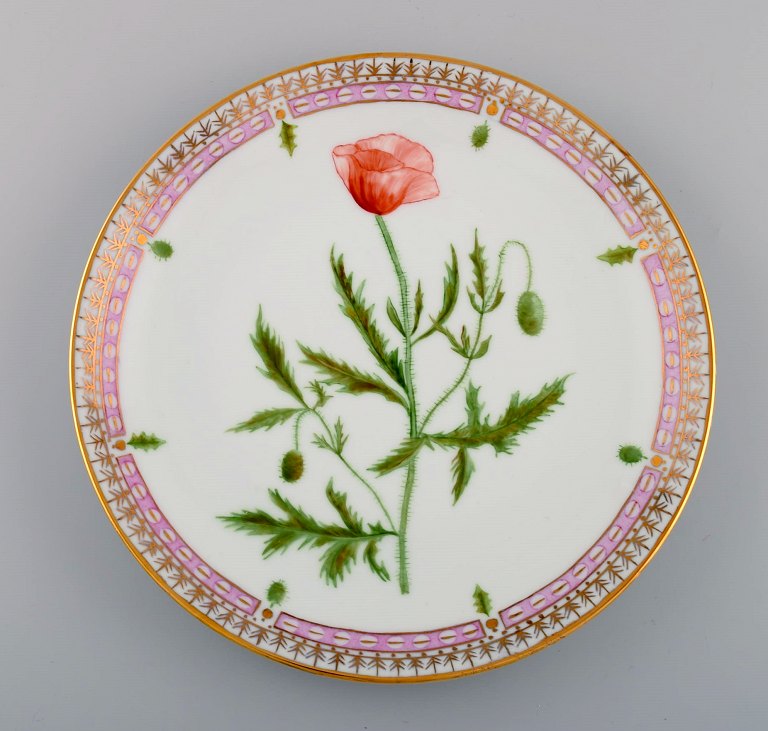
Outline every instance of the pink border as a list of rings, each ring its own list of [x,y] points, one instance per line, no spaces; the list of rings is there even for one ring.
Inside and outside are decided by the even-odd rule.
[[[123,475],[137,502],[138,507],[155,533],[166,546],[184,565],[199,580],[215,593],[246,613],[253,614],[260,604],[259,600],[251,596],[209,567],[176,533],[151,496],[131,454],[121,455],[117,460]]]
[[[541,146],[563,161],[578,174],[600,195],[629,236],[633,237],[644,231],[644,225],[630,203],[609,178],[597,166],[590,158],[560,137],[551,129],[529,117],[507,108],[499,119],[502,124],[525,134]]]
[[[569,570],[553,582],[525,599],[500,611],[500,617],[506,627],[511,627],[545,610],[581,584],[603,564],[611,553],[628,533],[649,501],[660,478],[660,471],[645,467],[635,487],[611,526],[580,560],[575,563]]]
[[[294,117],[300,117],[329,108],[362,102],[391,101],[411,101],[433,103],[478,114],[482,106],[482,97],[468,92],[461,92],[441,86],[408,82],[382,82],[376,83],[350,84],[339,88],[329,89],[305,95],[288,101],[289,108]]]
[[[362,650],[393,651],[418,651],[439,649],[479,639],[486,636],[481,622],[476,620],[468,623],[424,632],[392,633],[371,633],[320,625],[282,612],[276,621],[275,626],[303,638],[331,645]]]
[[[680,408],[681,390],[681,358],[678,322],[671,290],[659,255],[654,253],[644,258],[642,264],[651,284],[661,327],[663,350],[663,374],[662,403],[653,446],[654,450],[666,454],[670,453],[672,446],[672,437]]]
[[[110,438],[125,434],[120,408],[117,371],[120,333],[127,299],[136,273],[144,252],[139,247],[131,245],[127,250],[113,286],[106,314],[101,363],[102,376],[101,380],[107,432]]]
[[[147,232],[154,234],[158,229],[174,206],[187,190],[209,169],[232,150],[274,126],[272,118],[268,111],[264,111],[219,137],[207,146],[184,167],[158,195],[155,203],[142,219],[140,224]]]

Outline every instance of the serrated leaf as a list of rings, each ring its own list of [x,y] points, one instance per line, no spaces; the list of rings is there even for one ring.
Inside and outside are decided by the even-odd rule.
[[[275,383],[280,388],[298,400],[302,405],[306,405],[302,394],[294,378],[293,371],[286,358],[282,342],[265,321],[260,306],[258,314],[255,332],[251,337],[252,344],[263,362],[264,368],[259,368],[260,372]]]
[[[473,284],[474,291],[481,303],[479,306],[473,300],[472,307],[480,313],[485,306],[485,302],[489,287],[488,278],[488,263],[485,254],[485,248],[479,244],[478,232],[475,230],[473,250],[470,253],[469,257],[472,263],[474,279]]]
[[[231,432],[238,432],[247,431],[251,432],[262,429],[269,430],[276,426],[283,424],[305,409],[300,408],[274,408],[257,412],[248,420],[240,423],[228,430]]]
[[[404,328],[400,320],[400,318],[395,307],[390,298],[388,298],[386,308],[387,314],[391,322],[401,335],[404,335]]]
[[[319,380],[314,380],[310,382],[309,387],[316,396],[315,408],[319,408],[325,405],[329,401],[330,397],[324,385]]]
[[[467,424],[473,427],[477,427],[481,424],[483,416],[483,405],[479,400],[479,394],[480,388],[475,386],[470,380],[465,390],[465,410],[467,414]]]
[[[360,370],[344,361],[333,357],[322,350],[316,351],[299,343],[299,347],[304,355],[304,362],[314,367],[324,376],[326,381],[334,384],[340,388],[343,392],[358,395],[368,393],[377,394],[392,402],[407,408],[404,398],[377,376]]]
[[[561,399],[565,391],[566,376],[544,386],[536,395],[521,400],[518,392],[513,395],[505,412],[494,422],[490,422],[488,417],[478,424],[465,424],[450,432],[427,435],[429,440],[445,448],[466,448],[471,449],[490,444],[497,453],[508,453],[518,444],[517,439],[519,435],[531,430],[543,418],[551,413],[555,406],[561,405]]]
[[[287,587],[284,581],[280,580],[272,582],[268,588],[266,594],[266,599],[270,605],[281,605],[287,596]]]
[[[483,590],[478,583],[475,588],[473,595],[474,605],[476,612],[490,616],[492,609],[492,605],[489,593]]]
[[[415,437],[404,440],[394,451],[371,467],[370,470],[376,472],[380,475],[383,475],[405,466],[414,458],[420,449],[428,441],[422,437]]]
[[[149,434],[143,431],[137,434],[135,432],[128,441],[127,444],[136,449],[140,449],[144,451],[153,451],[157,449],[161,446],[166,443],[166,441],[158,437],[153,433]]]
[[[340,418],[338,418],[330,435],[322,434],[314,434],[314,444],[320,448],[328,450],[340,456],[349,438],[344,434],[343,425]]]
[[[411,334],[414,334],[418,328],[423,308],[423,293],[420,279],[417,284],[417,288],[414,301],[414,319]]]
[[[281,124],[280,133],[279,133],[281,142],[280,146],[288,151],[290,157],[292,156],[297,146],[296,137],[296,131],[297,125],[289,123],[283,120]]]
[[[469,483],[470,478],[473,473],[475,468],[474,463],[466,448],[459,448],[453,458],[451,464],[454,481],[452,489],[453,503],[455,504],[460,499]]]
[[[608,263],[612,266],[624,263],[631,263],[638,249],[630,246],[618,246],[612,249],[609,249],[604,253],[596,257],[597,259]]]
[[[451,261],[445,264],[446,273],[443,280],[443,299],[442,304],[438,313],[435,317],[431,318],[432,324],[427,330],[414,340],[414,343],[427,338],[435,332],[439,331],[440,327],[446,322],[452,313],[458,300],[459,288],[459,278],[458,261],[455,249],[451,244]]]
[[[362,520],[350,507],[345,494],[334,490],[333,482],[329,481],[325,496],[340,518],[342,524],[321,522],[284,497],[276,490],[269,490],[270,499],[283,515],[276,517],[262,510],[247,510],[218,517],[233,529],[267,538],[262,554],[265,559],[294,545],[297,549],[310,548],[323,549],[320,559],[320,574],[331,586],[337,586],[351,570],[356,561],[361,547],[363,560],[375,575],[385,581],[390,577],[386,569],[377,559],[377,543],[384,538],[396,534],[383,528],[379,523],[364,526]]]
[[[332,250],[331,258],[335,287],[342,300],[340,307],[343,313],[352,321],[379,365],[397,384],[405,388],[406,384],[404,371],[397,349],[388,350],[388,342],[377,326],[373,318],[373,307],[366,304],[363,294],[364,283],[354,288],[353,275],[346,272],[342,254],[337,258]]]

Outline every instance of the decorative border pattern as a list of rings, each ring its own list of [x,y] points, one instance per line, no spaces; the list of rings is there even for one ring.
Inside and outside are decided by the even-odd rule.
[[[120,333],[126,304],[133,280],[144,253],[141,249],[135,246],[130,246],[123,257],[120,269],[112,287],[103,335],[101,379],[103,400],[107,433],[111,437],[122,436],[125,432],[119,402],[117,365]]]
[[[137,507],[152,530],[165,546],[181,563],[187,571],[212,591],[235,607],[250,615],[254,613],[260,604],[259,600],[249,595],[209,567],[183,540],[175,531],[153,499],[139,471],[133,455],[126,454],[116,458],[124,480],[136,502]]]
[[[305,95],[288,101],[288,105],[294,117],[304,116],[325,109],[362,102],[391,101],[414,101],[438,104],[449,107],[479,113],[482,106],[482,97],[469,92],[463,92],[449,88],[427,84],[385,82],[381,83],[353,84]]]
[[[680,409],[681,387],[681,358],[677,316],[670,286],[661,260],[658,254],[653,254],[643,258],[643,266],[651,282],[653,294],[657,306],[662,335],[664,360],[663,367],[663,392],[659,420],[653,447],[657,451],[668,455],[671,451],[674,428]]]
[[[603,173],[588,153],[581,151],[560,137],[551,128],[509,108],[504,111],[500,119],[501,123],[527,135],[541,146],[569,165],[577,173],[600,195],[629,236],[634,237],[643,231],[643,224],[626,197],[612,181],[609,176]]]
[[[476,620],[464,625],[460,625],[424,632],[394,633],[368,633],[316,624],[286,613],[281,613],[274,625],[297,636],[324,644],[361,650],[406,651],[415,651],[450,647],[486,636],[481,622]]]
[[[78,438],[93,484],[120,536],[156,581],[183,606],[215,629],[245,646],[294,666],[343,677],[374,680],[424,680],[451,677],[494,667],[525,655],[567,634],[614,599],[649,560],[680,512],[698,470],[709,427],[714,381],[714,354],[708,309],[696,265],[672,213],[644,173],[602,132],[574,110],[538,88],[500,72],[457,61],[382,55],[353,57],[307,65],[257,83],[229,97],[176,135],[137,176],[114,208],[92,252],[81,287],[73,324],[71,387]],[[119,412],[108,412],[110,393],[117,399],[116,361],[105,347],[110,342],[117,348],[125,295],[126,268],[184,191],[216,160],[217,142],[227,151],[270,127],[277,111],[299,116],[336,104],[405,99],[417,87],[433,88],[431,102],[465,100],[452,106],[480,114],[485,99],[487,116],[511,128],[519,130],[576,169],[603,198],[630,235],[644,234],[642,245],[653,250],[642,262],[651,279],[663,328],[677,335],[665,343],[665,393],[650,468],[646,466],[631,498],[607,533],[606,557],[588,555],[581,560],[588,568],[581,582],[575,572],[566,589],[558,579],[542,591],[502,611],[497,617],[456,626],[456,637],[434,638],[423,648],[413,634],[402,634],[403,647],[392,647],[393,635],[376,636],[375,650],[361,641],[365,634],[325,627],[283,614],[274,620],[269,609],[257,616],[258,601],[225,580],[191,553],[179,553],[181,539],[170,537],[171,528],[129,467],[134,458],[121,453]],[[376,90],[373,100],[362,94],[372,84]],[[339,641],[338,632],[351,634],[346,644]],[[678,378],[678,391],[668,385],[675,374]],[[565,143],[553,150],[553,135]],[[631,210],[639,223],[623,215]],[[478,634],[463,631],[477,626]]]
[[[274,121],[267,110],[230,130],[225,134],[220,135],[189,162],[156,197],[156,201],[143,217],[141,227],[152,235],[156,232],[181,196],[213,165],[234,149],[274,126]]]

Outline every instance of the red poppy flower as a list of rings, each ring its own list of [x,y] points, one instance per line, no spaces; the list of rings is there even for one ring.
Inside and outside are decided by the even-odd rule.
[[[440,192],[432,172],[434,167],[433,159],[427,148],[400,135],[391,133],[360,140],[355,143],[335,147],[332,154],[336,170],[356,202],[361,208],[373,214],[384,215],[396,210],[400,205],[435,198]]]

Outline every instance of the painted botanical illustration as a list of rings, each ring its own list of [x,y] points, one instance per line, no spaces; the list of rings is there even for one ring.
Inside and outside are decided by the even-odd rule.
[[[400,593],[409,593],[409,522],[413,494],[419,485],[419,457],[424,449],[444,451],[451,461],[452,479],[445,493],[455,504],[471,489],[476,451],[489,447],[497,455],[510,455],[519,445],[519,439],[562,404],[567,376],[558,377],[526,397],[511,388],[509,400],[497,409],[488,409],[481,396],[481,386],[470,379],[473,364],[492,353],[491,319],[502,329],[511,326],[513,309],[520,329],[530,337],[541,334],[545,318],[543,301],[533,288],[532,254],[522,241],[506,241],[490,257],[476,228],[466,243],[470,279],[465,286],[461,280],[458,253],[452,244],[447,250],[440,305],[427,312],[425,286],[410,280],[384,218],[402,205],[428,200],[440,195],[432,155],[425,146],[396,134],[384,134],[333,148],[332,157],[338,175],[359,207],[370,215],[392,263],[394,295],[385,302],[388,335],[373,305],[366,299],[365,284],[346,268],[343,254],[330,249],[330,273],[342,314],[366,345],[371,359],[368,365],[349,363],[322,346],[299,343],[304,365],[312,369],[312,378],[301,382],[287,357],[282,338],[268,323],[267,314],[260,307],[251,341],[260,362],[260,373],[281,391],[285,402],[261,405],[251,417],[233,427],[231,431],[251,433],[285,426],[289,445],[280,462],[279,475],[286,484],[308,481],[314,490],[325,484],[325,496],[337,516],[331,523],[318,519],[301,507],[299,499],[286,497],[287,487],[267,490],[272,506],[246,509],[220,518],[230,527],[264,538],[263,557],[290,550],[316,549],[319,553],[321,577],[335,587],[359,564],[386,582],[392,578],[388,566],[393,558]],[[329,401],[350,395],[380,399],[403,409],[404,434],[399,444],[382,444],[382,457],[372,465],[356,465],[348,443],[355,426],[327,415]],[[422,405],[417,395],[420,344],[433,337],[444,338],[457,360],[456,372],[433,403]],[[353,507],[347,492],[322,475],[307,474],[304,456],[306,449],[325,450],[335,455],[349,477],[349,485],[371,494],[379,514],[365,519]],[[517,296],[514,308],[506,308],[502,272],[507,254],[518,249],[526,267],[526,289]],[[445,432],[431,429],[435,416],[453,398],[463,399],[466,418]],[[455,305],[465,295],[473,311],[473,323],[454,323]],[[385,492],[382,477],[395,472],[402,474],[402,488],[396,495]],[[486,613],[490,611],[488,595],[477,586],[475,601]],[[401,341],[396,347],[389,342],[394,336]]]

